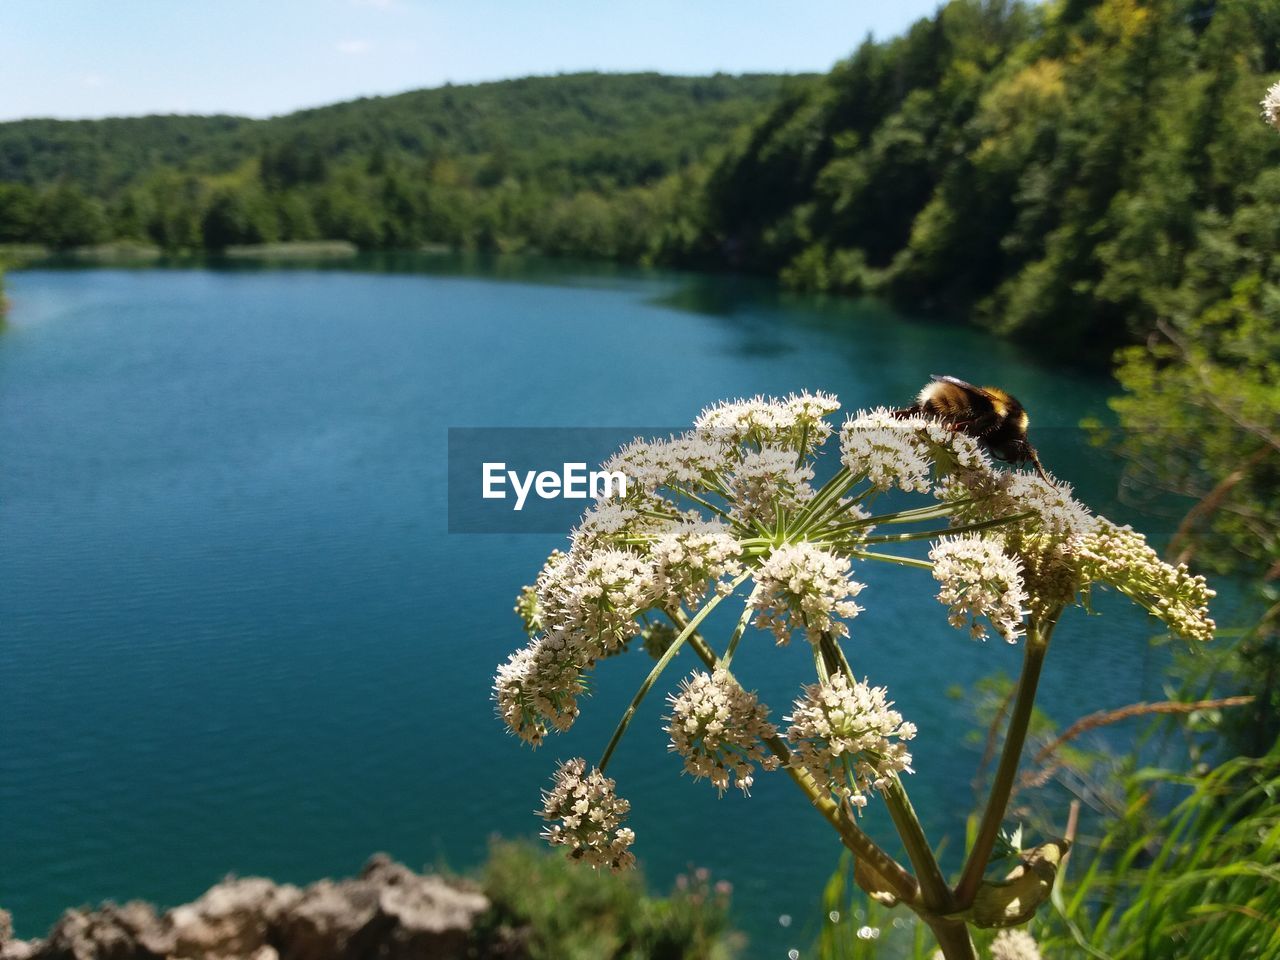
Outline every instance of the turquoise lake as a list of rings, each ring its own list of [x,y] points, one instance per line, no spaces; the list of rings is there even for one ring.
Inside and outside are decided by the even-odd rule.
[[[0,901],[24,936],[42,935],[64,907],[110,898],[182,903],[232,871],[300,882],[355,872],[378,849],[410,864],[470,869],[482,859],[490,835],[536,835],[535,805],[558,758],[597,755],[649,661],[638,653],[601,664],[578,726],[534,753],[503,732],[488,696],[495,665],[524,641],[511,601],[563,535],[447,534],[446,443],[448,427],[688,425],[702,407],[722,398],[811,388],[837,392],[846,407],[907,403],[932,372],[1003,385],[1028,406],[1043,460],[1093,506],[1139,524],[1144,518],[1115,504],[1118,464],[1089,448],[1076,426],[1084,415],[1105,416],[1106,382],[1047,369],[975,330],[905,319],[872,302],[804,299],[759,281],[506,260],[475,262],[398,259],[313,268],[31,270],[8,275],[11,316],[0,334]],[[812,942],[821,921],[818,897],[840,854],[834,836],[784,776],[759,776],[751,797],[725,796],[682,775],[660,728],[664,705],[657,694],[647,701],[609,770],[632,803],[637,852],[655,891],[693,864],[734,885],[734,920],[753,940],[746,956],[781,957]],[[971,699],[947,696],[998,670],[1016,672],[1020,651],[997,641],[976,644],[948,627],[928,574],[891,568],[857,571],[869,583],[848,649],[857,669],[888,688],[902,713],[919,727],[911,792],[934,834],[958,852],[978,748],[962,738],[973,725]],[[1161,656],[1147,645],[1155,624],[1121,604],[1102,602],[1102,617],[1067,616],[1049,656],[1041,703],[1063,721],[1159,692]],[[807,651],[753,635],[734,664],[779,717],[813,669]],[[891,836],[886,814],[873,802],[863,822],[875,836]]]

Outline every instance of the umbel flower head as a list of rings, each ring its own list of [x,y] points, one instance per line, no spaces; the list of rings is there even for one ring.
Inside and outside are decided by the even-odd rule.
[[[887,408],[882,407],[860,412],[845,423],[840,432],[841,460],[851,474],[865,478],[877,490],[897,489],[925,493],[930,491],[930,480],[938,467],[948,470],[962,467],[976,469],[989,467],[989,461],[972,438],[947,428],[935,420],[920,416],[899,417]]]
[[[1075,543],[1083,584],[1101,583],[1108,585],[1130,597],[1168,625],[1173,633],[1191,640],[1206,642],[1213,639],[1215,624],[1209,615],[1208,601],[1215,595],[1202,576],[1191,575],[1185,564],[1173,566],[1161,560],[1142,535],[1127,526],[1119,526],[1100,517],[1094,528]]]
[[[515,653],[499,668],[494,684],[494,695],[499,716],[513,734],[536,747],[541,743],[550,727],[563,732],[569,728],[578,715],[577,697],[584,687],[582,673],[588,665],[583,648],[560,633],[551,633],[541,637]]]
[[[706,595],[709,587],[719,593],[727,590],[726,578],[732,578],[742,571],[740,559],[742,548],[731,528],[722,523],[700,521],[695,523],[671,525],[655,536],[651,546],[655,578],[660,594],[669,601],[675,599],[690,605],[696,603]]]
[[[815,449],[823,445],[832,433],[833,426],[826,418],[839,410],[839,402],[834,396],[820,392],[812,394],[806,392],[792,395],[781,401],[758,396],[748,400],[727,401],[703,411],[695,422],[695,430],[700,436],[723,443],[736,445],[749,444],[758,448],[773,446],[795,451]]]
[[[850,561],[811,543],[787,544],[773,550],[761,564],[755,575],[757,586],[751,603],[759,612],[754,625],[772,631],[778,643],[788,643],[795,629],[803,628],[813,643],[829,632],[847,637],[848,629],[841,619],[854,617],[861,610],[853,600],[865,586],[849,578]]]
[[[1012,643],[1023,633],[1022,615],[1027,599],[1018,561],[1004,553],[1000,544],[976,535],[941,538],[930,551],[933,575],[942,585],[937,598],[949,609],[949,623],[960,630],[968,628],[973,639],[985,639],[988,633],[978,617],[986,618],[1005,639]]]
[[[544,791],[542,817],[550,823],[542,834],[552,846],[566,846],[568,858],[617,871],[634,866],[635,858],[630,849],[635,837],[633,830],[620,826],[630,810],[630,803],[615,794],[615,782],[595,768],[588,769],[584,759],[576,758],[562,763],[554,775],[552,790]]]
[[[805,689],[805,696],[795,702],[787,736],[792,745],[794,763],[805,770],[827,791],[859,807],[866,806],[868,793],[883,786],[888,778],[902,772],[911,772],[911,756],[904,743],[917,735],[915,725],[906,722],[887,699],[887,689],[848,679],[842,674],[836,674],[829,682],[811,685]]]
[[[656,598],[653,567],[648,558],[631,551],[607,547],[580,554],[572,550],[563,561],[546,571],[536,587],[539,615],[545,629],[562,632],[596,657],[615,652],[636,633],[634,618],[651,606]]]
[[[767,754],[763,739],[777,734],[768,718],[768,709],[759,703],[754,693],[747,693],[724,669],[711,673],[697,672],[682,682],[679,694],[668,697],[671,708],[667,729],[671,737],[670,749],[684,758],[684,770],[697,779],[708,778],[722,797],[732,776],[736,787],[748,794],[757,763],[768,770],[778,767],[778,759]]]
[[[667,732],[687,772],[725,792],[731,784],[746,792],[756,775],[789,760],[796,779],[856,806],[910,767],[915,727],[894,710],[885,689],[854,678],[842,647],[865,587],[854,566],[870,561],[900,566],[903,588],[935,593],[951,625],[978,639],[993,631],[1012,643],[1034,628],[1040,653],[1065,605],[1086,601],[1094,587],[1110,587],[1137,602],[1181,637],[1204,642],[1215,630],[1206,605],[1213,594],[1202,577],[1162,561],[1139,533],[1092,514],[1067,484],[994,464],[976,440],[934,419],[878,408],[849,416],[835,441],[835,397],[804,392],[781,399],[754,397],[704,409],[690,431],[662,439],[636,439],[610,458],[604,468],[627,474],[627,489],[595,503],[572,532],[566,552],[554,551],[515,606],[530,640],[499,666],[492,691],[498,715],[514,735],[533,746],[574,724],[590,672],[614,656],[641,646],[654,662],[594,769],[578,759],[562,765],[546,798],[547,837],[576,859],[616,869],[631,864],[632,834],[620,824],[628,808],[604,772],[644,698],[676,658],[694,653],[704,666],[668,694]],[[731,670],[736,658],[796,656],[769,648],[786,645],[799,630],[809,642],[819,682],[803,688],[780,738],[764,704],[740,686]],[[876,513],[877,498],[891,491],[918,504]],[[730,631],[712,614],[720,604],[737,606],[737,626]],[[838,447],[838,459],[816,484],[823,446]],[[895,545],[905,541],[928,542],[928,560]],[[868,636],[858,654],[874,653],[874,637]]]
[[[730,498],[733,504],[732,517],[748,525],[758,524],[766,528],[772,525],[781,511],[785,513],[792,512],[812,497],[813,492],[809,484],[814,475],[812,468],[805,465],[797,466],[795,452],[774,446],[746,452],[728,474],[727,483]]]

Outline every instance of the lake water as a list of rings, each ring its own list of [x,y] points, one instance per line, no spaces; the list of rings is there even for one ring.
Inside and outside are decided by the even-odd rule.
[[[639,654],[603,663],[576,729],[534,754],[502,731],[488,697],[494,666],[523,641],[510,602],[561,536],[448,534],[444,510],[448,427],[683,425],[717,398],[811,388],[837,392],[847,407],[906,402],[933,371],[1006,386],[1031,409],[1044,460],[1095,505],[1110,509],[1116,467],[1087,448],[1073,426],[1085,415],[1104,415],[1105,383],[1035,367],[1012,349],[971,330],[912,322],[871,303],[793,298],[762,282],[512,261],[470,264],[439,260],[360,261],[334,269],[36,270],[9,275],[11,315],[0,336],[0,900],[24,935],[42,934],[65,906],[109,898],[183,902],[231,871],[300,882],[353,872],[380,849],[412,865],[475,866],[491,834],[533,835],[541,825],[531,813],[558,757],[597,756],[648,660]],[[840,853],[833,836],[785,777],[760,777],[749,800],[682,779],[660,731],[661,695],[648,700],[610,769],[633,804],[638,853],[656,890],[694,863],[735,884],[735,921],[753,937],[752,957],[809,945],[819,923],[817,897]],[[958,851],[977,749],[958,737],[972,720],[967,698],[947,696],[995,670],[1016,671],[1019,651],[997,641],[979,645],[948,629],[928,578],[894,568],[870,571],[850,655],[920,728],[910,789],[932,828]],[[1146,644],[1152,623],[1112,603],[1102,619],[1069,614],[1049,658],[1042,702],[1064,720],[1157,692],[1160,664]],[[813,667],[804,648],[775,648],[763,637],[734,664],[780,715]],[[864,824],[888,837],[887,817],[873,801]]]

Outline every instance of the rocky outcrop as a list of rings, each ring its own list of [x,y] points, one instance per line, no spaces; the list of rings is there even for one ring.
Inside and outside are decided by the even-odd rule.
[[[0,960],[314,960],[450,960],[466,955],[474,921],[490,906],[483,894],[436,876],[418,874],[380,854],[369,861],[358,878],[339,881],[324,880],[302,889],[260,878],[226,879],[193,902],[159,915],[150,905],[139,902],[67,911],[44,940],[22,941],[11,939],[12,927],[8,914],[0,910]]]

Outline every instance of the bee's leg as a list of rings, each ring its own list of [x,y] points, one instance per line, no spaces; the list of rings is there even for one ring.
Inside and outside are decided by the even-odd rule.
[[[1052,483],[1043,467],[1035,450],[1033,448],[1029,453],[1028,459],[1032,464],[1042,480],[1048,483]]]
[[[982,436],[982,428],[976,425],[981,424],[983,420],[979,419],[953,420],[944,422],[945,426],[954,433],[962,433],[971,437],[978,438]]]
[[[910,407],[898,409],[892,412],[892,416],[897,419],[903,419],[910,416],[923,415],[924,411],[923,407],[918,403]]]
[[[985,438],[999,428],[1004,420],[996,413],[987,413],[973,419],[967,432],[972,436],[979,438]]]

